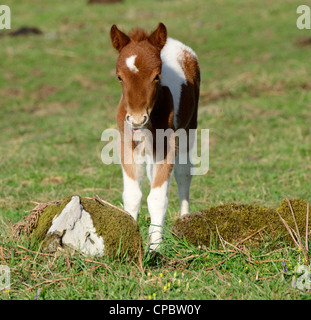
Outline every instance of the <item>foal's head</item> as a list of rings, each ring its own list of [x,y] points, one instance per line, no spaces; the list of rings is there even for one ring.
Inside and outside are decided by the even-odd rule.
[[[155,104],[160,83],[161,69],[162,65],[160,55],[161,50],[166,43],[167,35],[167,31],[165,25],[160,23],[155,31],[149,35],[144,31],[140,29],[136,29],[127,35],[118,29],[116,25],[113,25],[110,33],[113,47],[118,50],[119,54],[116,64],[116,73],[119,80],[122,85],[123,99],[126,112],[126,120],[133,130],[144,128],[148,123],[150,114]]]

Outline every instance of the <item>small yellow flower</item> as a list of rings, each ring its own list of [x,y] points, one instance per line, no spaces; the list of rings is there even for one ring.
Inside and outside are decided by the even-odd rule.
[[[164,292],[167,290],[167,286],[164,286]]]
[[[152,275],[149,271],[147,274],[148,277],[151,277]]]
[[[153,293],[153,297],[155,298],[156,297],[156,293]]]
[[[172,283],[168,282],[167,287],[170,288],[171,284]]]
[[[243,283],[242,282],[241,278],[239,281],[239,284]]]
[[[5,292],[8,293],[11,291],[8,289],[6,289]]]
[[[289,264],[286,266],[290,267],[293,265]]]
[[[163,277],[163,273],[160,273],[160,277]]]
[[[151,295],[149,295],[148,298],[150,301],[152,299]]]

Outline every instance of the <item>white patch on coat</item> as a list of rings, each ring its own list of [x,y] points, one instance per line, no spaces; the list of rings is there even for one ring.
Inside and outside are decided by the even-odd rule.
[[[195,52],[189,47],[185,45],[179,41],[171,38],[167,38],[167,41],[161,52],[162,67],[162,71],[161,86],[167,86],[170,90],[173,98],[174,108],[174,125],[176,129],[178,127],[177,120],[177,116],[179,109],[180,102],[181,90],[183,84],[187,85],[187,80],[184,72],[182,67],[184,62],[185,53],[190,54],[195,59],[197,59]]]
[[[98,255],[100,256],[104,254],[104,243],[103,238],[98,236],[94,227],[92,219],[89,213],[85,211],[83,207],[80,203],[80,198],[77,196],[73,196],[70,202],[67,204],[59,215],[53,219],[52,224],[50,228],[47,233],[50,234],[56,233],[64,234],[62,238],[62,243],[70,246],[81,251],[86,254],[94,255]]]
[[[135,73],[137,73],[139,71],[137,67],[135,65],[135,60],[137,56],[138,55],[133,55],[129,57],[126,60],[126,64],[127,66],[130,70],[131,71]]]

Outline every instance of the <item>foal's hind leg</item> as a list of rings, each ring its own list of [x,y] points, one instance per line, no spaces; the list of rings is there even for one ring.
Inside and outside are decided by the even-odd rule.
[[[175,161],[174,172],[178,188],[178,193],[180,205],[180,216],[190,213],[190,202],[189,198],[191,181],[192,181],[192,177],[191,170],[193,166],[192,163],[192,154],[194,142],[194,136],[189,134],[189,131],[188,134],[179,136],[179,146],[177,154]]]

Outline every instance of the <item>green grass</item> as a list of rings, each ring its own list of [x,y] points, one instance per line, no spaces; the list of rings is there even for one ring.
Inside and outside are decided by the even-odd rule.
[[[231,255],[230,250],[199,250],[173,238],[168,230],[178,216],[177,184],[172,180],[167,221],[167,236],[158,258],[144,256],[141,267],[104,259],[92,259],[88,261],[82,256],[61,252],[58,258],[38,254],[39,244],[31,245],[25,240],[20,243],[4,239],[9,233],[8,224],[18,221],[35,206],[31,201],[44,202],[62,198],[71,194],[100,197],[118,206],[122,206],[122,176],[120,165],[104,166],[99,155],[104,145],[100,140],[102,130],[116,127],[115,118],[121,89],[113,74],[117,54],[110,44],[109,29],[115,23],[126,32],[137,25],[152,31],[160,20],[166,24],[170,36],[184,42],[195,50],[199,58],[202,78],[199,119],[199,128],[210,128],[210,170],[205,176],[194,176],[191,193],[192,211],[232,201],[277,207],[283,198],[283,193],[290,197],[299,197],[310,202],[311,160],[311,119],[310,46],[303,47],[297,44],[300,38],[311,37],[310,29],[304,31],[296,29],[296,7],[302,3],[291,0],[268,1],[198,0],[147,1],[137,0],[111,5],[87,5],[86,0],[46,2],[35,0],[17,2],[12,0],[5,3],[11,7],[13,29],[23,26],[36,26],[44,32],[42,36],[13,37],[1,36],[0,63],[0,189],[1,239],[0,264],[9,264],[12,274],[12,283],[10,292],[0,291],[0,299],[84,299],[150,299],[207,299],[309,299],[309,293],[294,289],[291,283],[295,265],[300,263],[301,253],[285,245],[277,251],[268,243],[257,250],[250,250],[248,255],[238,254],[212,269],[208,269]],[[146,241],[149,222],[146,202],[143,201],[139,222],[143,236]],[[286,261],[289,271],[282,274],[282,259]],[[149,185],[145,179],[143,187],[146,200]]]

